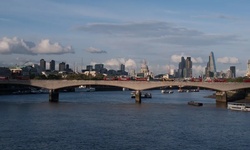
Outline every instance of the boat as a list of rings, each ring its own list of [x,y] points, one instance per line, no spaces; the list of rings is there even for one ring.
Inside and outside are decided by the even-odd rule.
[[[250,104],[244,103],[238,103],[232,102],[228,102],[227,107],[228,109],[233,110],[246,111],[250,111]]]
[[[141,98],[152,98],[152,94],[147,92],[141,92]],[[134,91],[132,92],[131,93],[131,98],[135,98],[136,94],[136,92]]]
[[[92,87],[88,87],[86,92],[94,92],[95,90],[96,89]]]
[[[75,88],[75,92],[91,92],[95,91],[95,88],[91,87],[88,87],[81,85],[79,87]]]
[[[174,92],[171,90],[161,90],[161,93],[166,94],[172,94]]]
[[[188,104],[188,105],[199,106],[203,106],[203,103],[193,101],[189,101]]]

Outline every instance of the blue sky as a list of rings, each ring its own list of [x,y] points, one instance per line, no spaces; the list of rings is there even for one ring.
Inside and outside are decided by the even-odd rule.
[[[183,1],[163,0],[128,0],[124,1],[120,0],[58,0],[6,0],[1,2],[0,9],[0,66],[6,66],[21,65],[25,62],[38,63],[40,59],[44,59],[48,62],[53,59],[58,63],[63,61],[69,64],[71,68],[85,68],[87,64],[104,63],[106,68],[118,70],[120,63],[126,64],[127,71],[134,69],[139,70],[141,63],[146,60],[151,71],[155,73],[167,73],[169,68],[173,69],[177,69],[181,56],[191,56],[193,63],[193,71],[196,76],[203,72],[207,62],[210,52],[213,51],[216,59],[217,71],[222,71],[226,72],[230,66],[236,66],[237,71],[237,75],[245,75],[247,68],[247,63],[250,52],[250,13],[249,8],[250,4],[250,0],[187,0]]]

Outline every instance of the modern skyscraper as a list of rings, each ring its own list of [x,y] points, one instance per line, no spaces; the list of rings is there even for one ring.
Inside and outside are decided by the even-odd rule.
[[[41,59],[40,62],[40,67],[41,71],[45,71],[46,69],[46,61],[43,59]]]
[[[50,65],[50,71],[54,71],[55,69],[55,61],[53,60],[51,60]]]
[[[125,65],[123,64],[120,65],[120,69],[123,73],[125,70]]]
[[[181,62],[179,63],[178,76],[181,78],[188,78],[192,77],[192,64],[191,57],[187,57],[185,61],[184,57],[181,57]]]
[[[209,56],[209,60],[207,64],[207,65],[206,69],[205,67],[206,77],[216,77],[217,72],[216,71],[216,66],[215,61],[214,54],[212,51]]]
[[[188,78],[192,77],[192,64],[191,57],[187,57],[185,61],[184,75],[184,77]]]
[[[104,67],[104,64],[95,64],[95,71],[99,73],[101,73]]]
[[[234,66],[230,66],[231,75],[233,75],[230,77],[235,78],[236,76],[236,67]]]
[[[181,62],[179,63],[178,76],[178,77],[183,78],[184,77],[183,72],[184,67],[185,69],[185,61],[184,57],[181,57]]]

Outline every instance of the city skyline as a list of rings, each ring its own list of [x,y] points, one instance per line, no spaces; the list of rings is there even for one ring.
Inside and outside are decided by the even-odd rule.
[[[14,66],[16,63],[20,65],[28,61],[38,64],[41,58],[47,61],[54,60],[58,62],[64,62],[72,66],[84,67],[89,64],[101,63],[110,69],[117,69],[121,63],[125,65],[127,69],[132,69],[139,70],[143,60],[147,60],[149,69],[156,74],[161,73],[166,73],[170,69],[178,69],[178,64],[182,57],[191,57],[193,63],[192,66],[194,76],[205,70],[210,52],[214,51],[217,72],[229,70],[230,66],[236,66],[237,76],[244,76],[247,72],[247,64],[249,57],[249,21],[248,6],[250,2],[246,0],[237,1],[210,1],[206,0],[202,1],[192,0],[183,2],[165,1],[161,0],[153,1],[116,1],[112,0],[102,1],[89,1],[85,0],[81,1],[74,0],[69,2],[63,0],[59,2],[50,0],[39,1],[27,0],[21,1],[11,0],[2,2],[0,8],[1,15],[0,20],[1,33],[0,42],[0,66]]]

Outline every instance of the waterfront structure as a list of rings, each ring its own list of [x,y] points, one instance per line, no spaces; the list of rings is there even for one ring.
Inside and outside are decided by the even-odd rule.
[[[41,71],[45,71],[46,69],[46,61],[43,59],[41,59],[40,62],[40,67]]]
[[[55,62],[56,61],[52,60],[50,62],[50,71],[55,71]]]
[[[60,64],[59,62],[59,71],[65,71],[66,67],[66,66],[65,62],[61,62]]]
[[[93,80],[73,80],[75,81],[69,80],[13,80],[1,81],[0,79],[0,85],[3,84],[12,84],[19,85],[17,84],[33,86],[43,88],[49,89],[50,91],[50,101],[58,101],[59,95],[58,90],[67,87],[74,87],[82,85],[89,85],[93,86],[104,85],[120,87],[125,87],[134,90],[139,91],[139,93],[144,90],[163,87],[177,86],[180,87],[200,87],[204,88],[213,89],[217,91],[216,94],[216,100],[219,101],[223,102],[227,102],[228,98],[226,92],[229,91],[237,90],[242,89],[248,89],[250,88],[250,84],[245,82],[235,83],[234,84],[225,82],[177,82],[179,81],[173,82],[169,82],[149,81],[151,82],[143,81],[115,81]],[[246,94],[239,93],[240,95],[238,96],[243,96]]]
[[[206,77],[216,77],[217,72],[216,71],[216,67],[214,54],[212,51],[209,56],[209,60],[205,69],[205,73]]]
[[[234,66],[230,66],[231,76],[231,78],[235,78],[236,76],[236,67]]]

